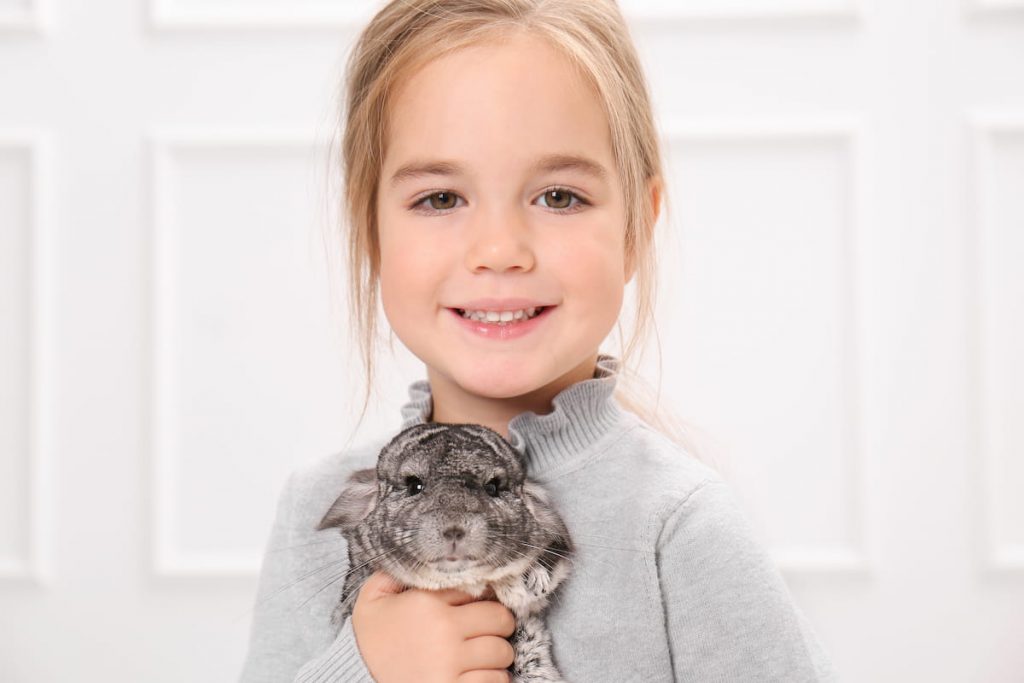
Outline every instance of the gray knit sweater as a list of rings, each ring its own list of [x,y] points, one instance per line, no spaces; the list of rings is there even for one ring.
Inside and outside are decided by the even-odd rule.
[[[570,683],[703,681],[836,681],[836,670],[770,558],[753,533],[739,501],[717,472],[696,460],[619,404],[613,395],[620,361],[601,353],[594,377],[566,388],[553,399],[553,411],[542,416],[528,410],[509,421],[509,441],[524,457],[529,475],[547,488],[578,549],[572,571],[546,615],[556,665]],[[372,682],[348,619],[335,638],[329,616],[339,597],[348,563],[344,538],[334,529],[314,530],[352,470],[373,467],[380,450],[393,434],[294,471],[283,488],[263,561],[247,657],[241,677],[242,683],[301,683]],[[409,386],[409,400],[402,408],[403,428],[430,420],[433,409],[428,381],[420,379]]]

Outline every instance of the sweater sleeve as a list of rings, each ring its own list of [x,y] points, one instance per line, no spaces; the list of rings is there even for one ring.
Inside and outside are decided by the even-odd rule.
[[[779,571],[754,534],[742,507],[726,482],[708,479],[696,488],[670,512],[663,525],[657,543],[657,564],[675,680],[813,682],[838,680],[836,672],[805,616],[794,602]]]
[[[241,683],[280,683],[285,680],[300,683],[375,683],[360,654],[350,620],[346,619],[336,637],[326,635],[330,629],[321,614],[330,612],[329,600],[338,596],[330,591],[318,589],[332,576],[343,576],[348,567],[347,551],[343,537],[325,556],[322,542],[313,541],[314,531],[295,528],[293,512],[300,499],[296,489],[297,472],[292,472],[279,497],[275,517],[263,558],[250,631],[248,650],[241,677]],[[330,572],[316,571],[328,565],[334,567]]]

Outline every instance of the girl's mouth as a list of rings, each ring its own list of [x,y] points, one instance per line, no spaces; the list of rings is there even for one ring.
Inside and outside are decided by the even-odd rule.
[[[482,320],[466,318],[464,310],[454,308],[448,309],[461,327],[474,335],[489,339],[507,340],[522,337],[542,325],[551,315],[558,306],[546,306],[534,309],[533,317],[529,317],[529,311],[522,317],[509,320]]]

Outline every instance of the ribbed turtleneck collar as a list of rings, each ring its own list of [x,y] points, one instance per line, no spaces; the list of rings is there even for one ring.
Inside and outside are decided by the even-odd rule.
[[[601,352],[598,356],[594,377],[571,384],[552,398],[553,411],[540,416],[533,411],[525,411],[513,417],[508,423],[509,441],[524,457],[528,473],[533,476],[541,475],[586,451],[604,435],[625,413],[613,395],[620,365],[619,358]],[[432,414],[432,398],[429,382],[421,378],[409,385],[409,399],[401,409],[403,420],[402,429],[427,422]]]

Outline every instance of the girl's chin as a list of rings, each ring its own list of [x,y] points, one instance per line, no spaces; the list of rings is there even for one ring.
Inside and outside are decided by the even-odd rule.
[[[477,396],[495,399],[505,399],[520,396],[536,389],[530,382],[524,380],[523,376],[515,376],[507,377],[503,380],[497,379],[502,375],[501,371],[493,369],[488,370],[486,376],[472,373],[464,377],[457,375],[456,379],[462,389]]]

